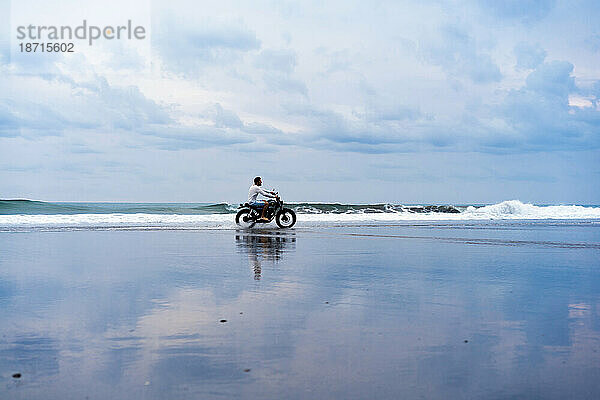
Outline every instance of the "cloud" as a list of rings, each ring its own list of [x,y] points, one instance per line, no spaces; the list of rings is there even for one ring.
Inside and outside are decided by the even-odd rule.
[[[208,126],[163,126],[158,125],[154,126],[148,126],[138,132],[153,139],[147,145],[161,149],[174,151],[181,150],[189,150],[206,148],[227,146],[235,144],[254,143],[254,138],[238,130],[233,129],[225,129]]]
[[[64,128],[69,125],[69,121],[64,118],[60,113],[44,104],[35,103],[31,101],[21,101],[17,102],[10,99],[0,98],[0,136],[8,137],[27,136],[42,136],[59,135]]]
[[[17,134],[30,136],[56,134],[69,129],[118,129],[131,130],[149,124],[166,124],[172,122],[167,112],[153,101],[147,98],[134,86],[123,87],[110,85],[105,78],[97,75],[83,81],[75,81],[67,76],[53,76],[46,79],[35,76],[25,75],[18,76],[12,75],[0,80],[0,88],[4,89],[0,101],[0,129],[5,132],[9,129],[12,136]]]
[[[481,47],[474,38],[469,35],[465,30],[455,25],[447,25],[442,27],[435,38],[423,38],[419,44],[421,56],[428,62],[434,65],[442,67],[448,75],[452,76],[469,78],[472,82],[482,84],[496,82],[500,81],[502,77],[499,67],[496,65],[489,54],[485,53]]]
[[[102,77],[97,77],[97,79],[89,83],[79,85],[76,89],[80,88],[85,91],[81,96],[96,112],[90,115],[96,116],[98,123],[107,125],[113,128],[131,130],[150,124],[168,124],[173,122],[171,118],[165,110],[155,102],[149,99],[142,94],[138,87],[132,85],[124,87],[114,86],[109,85],[106,79]]]
[[[255,64],[258,68],[268,70],[274,70],[289,74],[293,72],[297,64],[297,56],[295,52],[291,50],[277,50],[265,49],[256,56]]]
[[[517,21],[525,23],[532,23],[540,20],[547,16],[554,7],[556,2],[555,0],[505,0],[501,1],[491,0],[478,0],[479,5],[484,11],[504,20],[513,21]]]
[[[131,136],[138,136],[136,144],[170,150],[193,149],[254,142],[253,134],[243,131],[244,125],[234,112],[224,110],[218,103],[215,108],[213,125],[203,124],[183,125],[171,117],[169,109],[146,97],[136,85],[118,86],[109,84],[105,77],[94,75],[90,78],[76,81],[68,76],[54,76],[48,79],[41,79],[37,76],[24,75],[20,76],[9,76],[0,81],[0,88],[4,88],[0,97],[0,136],[9,137],[23,136],[32,139],[50,135],[62,135],[75,131],[92,133],[105,132],[116,135],[127,133]],[[87,146],[84,153],[95,153],[95,149]]]
[[[215,106],[216,111],[215,122],[215,126],[221,128],[242,128],[244,125],[238,115],[233,112],[229,110],[225,110],[218,102]]]
[[[111,68],[111,69],[120,73],[134,74],[139,73],[150,63],[149,60],[142,56],[135,46],[129,45],[125,45],[120,41],[116,41],[112,43],[108,51],[109,55],[109,60],[105,65]]]
[[[321,64],[323,65],[325,74],[332,74],[338,72],[349,71],[352,67],[352,59],[354,58],[347,49],[341,50],[335,50],[331,51],[323,47],[318,47],[314,52],[317,56],[321,57]]]
[[[265,74],[263,78],[265,84],[267,88],[272,91],[279,92],[286,92],[292,94],[300,94],[307,97],[308,90],[304,82],[300,80],[292,78],[285,74],[275,73]]]
[[[304,96],[308,96],[308,89],[303,81],[293,76],[297,63],[297,54],[291,50],[281,50],[265,49],[256,56],[254,62],[254,67],[262,71],[262,79],[268,91],[273,92],[284,92],[290,94],[299,94]]]
[[[521,42],[516,45],[514,49],[514,53],[517,59],[516,69],[533,69],[543,62],[547,54],[547,52],[538,44],[533,45],[525,42]]]
[[[286,109],[290,116],[301,117],[306,125],[301,135],[296,136],[294,143],[301,146],[332,149],[330,150],[372,153],[402,151],[406,145],[428,139],[419,136],[417,130],[406,129],[400,122],[404,122],[406,115],[384,114],[378,119],[374,113],[356,115],[358,118],[351,119],[341,113],[325,109],[320,109],[308,105],[294,104],[287,104]]]
[[[444,118],[422,113],[419,109],[403,105],[375,107],[352,115],[300,103],[284,105],[290,118],[300,118],[303,128],[300,135],[293,136],[293,144],[304,147],[318,148],[344,152],[376,153],[417,152],[426,150],[445,151],[467,151],[494,153],[565,150],[583,150],[600,147],[600,113],[597,108],[600,82],[585,92],[576,86],[571,62],[553,61],[540,64],[530,72],[521,88],[505,91],[498,104],[467,108],[453,119]],[[574,107],[569,104],[569,97],[575,93],[584,93],[589,99],[590,107]]]
[[[365,116],[368,121],[404,121],[409,120],[413,121],[423,117],[423,115],[418,108],[404,105],[397,105],[388,104],[370,109],[367,111]]]
[[[177,18],[171,14],[158,15],[153,21],[152,28],[152,45],[160,54],[163,64],[169,69],[177,73],[181,73],[193,76],[198,74],[203,68],[235,62],[245,53],[260,49],[261,42],[253,31],[239,24],[215,24],[208,21],[200,24],[191,22],[185,18]]]
[[[19,118],[14,115],[6,103],[0,103],[0,136],[9,137],[14,137],[18,136],[19,132],[20,123]]]
[[[317,105],[310,101],[288,102],[282,105],[283,118],[299,127],[294,132],[258,122],[245,122],[234,110],[213,102],[212,110],[203,116],[204,122],[181,122],[172,116],[168,105],[160,105],[145,96],[137,86],[113,86],[102,76],[78,81],[66,77],[43,80],[36,77],[22,76],[12,84],[24,88],[18,95],[0,100],[0,135],[7,136],[53,134],[75,130],[128,132],[132,135],[141,135],[136,144],[171,151],[232,146],[249,151],[272,151],[281,146],[372,154],[410,152],[427,150],[448,151],[514,152],[564,149],[585,149],[599,146],[600,113],[593,107],[572,107],[568,97],[576,92],[591,99],[588,104],[597,104],[599,83],[584,92],[576,86],[571,62],[554,61],[540,64],[530,72],[521,88],[508,90],[497,105],[466,108],[452,119],[422,112],[420,108],[381,98],[378,105],[366,106],[350,112]],[[52,96],[54,101],[50,103],[38,100]],[[288,74],[275,70],[276,76]],[[4,93],[17,93],[14,89]]]
[[[0,66],[4,63],[8,63],[11,57],[11,51],[10,47],[11,43],[11,30],[11,5],[10,1],[0,2]]]
[[[574,66],[570,63],[563,61],[553,61],[541,64],[529,74],[523,87],[509,92],[495,115],[506,123],[505,129],[494,132],[496,146],[506,146],[516,150],[526,151],[531,150],[565,150],[597,148],[600,144],[600,112],[590,107],[586,108],[574,107],[569,104],[569,95],[579,91],[575,84],[575,79],[571,74]],[[501,144],[501,139],[510,137],[513,139]]]
[[[586,38],[584,42],[590,50],[596,52],[600,51],[600,34],[593,34]]]
[[[570,93],[575,90],[575,79],[571,74],[574,67],[570,62],[564,61],[553,61],[551,62],[542,64],[527,77],[525,89],[538,93],[544,96],[556,96],[564,99]]]

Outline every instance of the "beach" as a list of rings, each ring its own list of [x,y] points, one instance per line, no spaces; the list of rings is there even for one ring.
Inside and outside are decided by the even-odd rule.
[[[0,0],[0,400],[521,400],[600,400],[600,1],[551,0],[519,1],[294,1]]]
[[[0,397],[13,399],[166,399],[284,398],[295,399],[496,398],[593,399],[600,393],[600,225],[597,220],[387,221],[303,223],[301,217],[297,226],[289,231],[269,227],[244,231],[230,227],[87,227],[5,228],[0,234]]]

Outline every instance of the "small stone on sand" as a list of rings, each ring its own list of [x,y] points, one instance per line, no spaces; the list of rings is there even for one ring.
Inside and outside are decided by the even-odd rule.
[[[16,379],[21,378],[22,374],[21,376],[21,373],[15,373],[11,376]]]
[[[245,371],[243,372],[249,372],[252,370],[248,368],[243,370]]]
[[[468,340],[464,340],[464,343],[468,343]]]

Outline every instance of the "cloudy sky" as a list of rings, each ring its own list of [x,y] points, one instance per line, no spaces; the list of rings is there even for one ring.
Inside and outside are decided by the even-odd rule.
[[[0,1],[0,197],[74,201],[241,201],[254,175],[262,175],[267,188],[277,187],[286,199],[297,201],[435,203],[481,203],[515,199],[539,203],[600,204],[600,2],[544,0],[400,1],[137,1],[127,2],[11,1]],[[126,24],[128,19],[148,30],[146,40],[99,40],[91,46],[76,40],[74,54],[20,54],[17,25],[80,25],[83,19],[98,26]]]

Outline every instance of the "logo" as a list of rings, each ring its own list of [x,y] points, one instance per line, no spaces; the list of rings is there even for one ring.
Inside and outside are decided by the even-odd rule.
[[[93,45],[95,41],[102,40],[142,40],[146,39],[146,28],[141,25],[134,25],[132,20],[128,20],[126,25],[108,25],[104,26],[90,25],[85,18],[81,24],[75,27],[67,25],[58,26],[52,25],[21,25],[16,28],[17,34],[16,39],[22,40],[42,42],[49,41],[66,41],[75,39],[86,40],[89,46]]]

